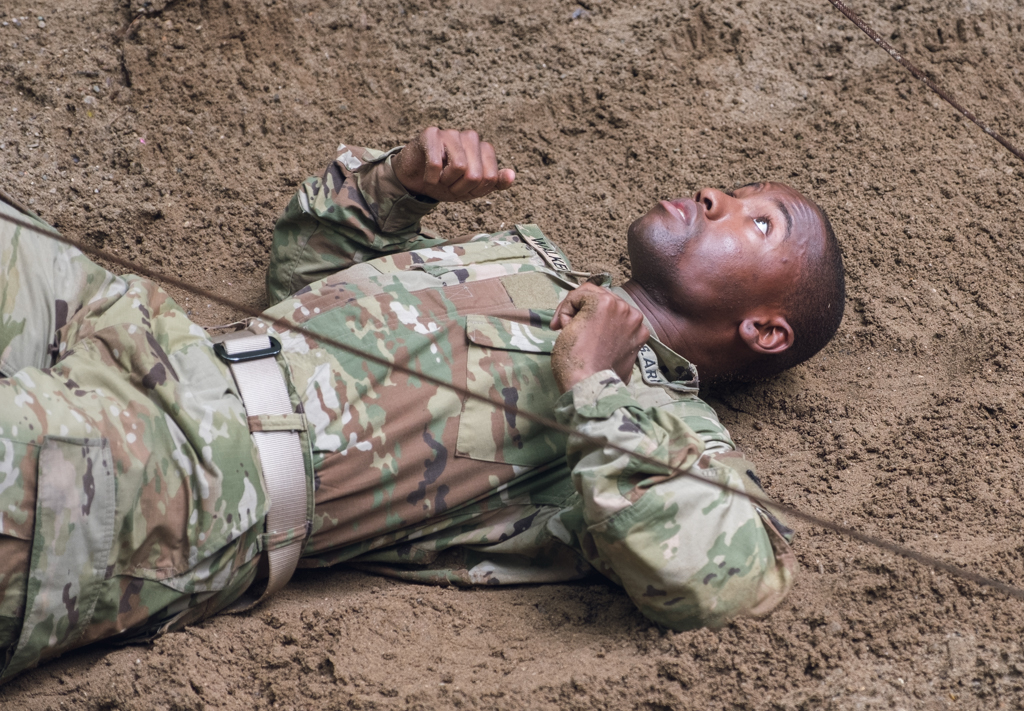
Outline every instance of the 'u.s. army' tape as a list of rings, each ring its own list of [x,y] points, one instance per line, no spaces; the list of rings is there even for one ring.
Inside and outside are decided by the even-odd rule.
[[[665,377],[661,369],[657,354],[649,344],[645,343],[639,350],[637,359],[640,366],[643,380],[649,385],[660,386],[683,392],[698,392],[699,386],[695,372],[690,365],[690,380],[671,381]]]

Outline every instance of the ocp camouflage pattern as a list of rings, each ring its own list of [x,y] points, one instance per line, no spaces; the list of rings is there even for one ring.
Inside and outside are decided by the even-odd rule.
[[[3,287],[0,316],[11,338],[2,344],[5,378],[0,379],[0,656],[3,680],[64,651],[106,637],[147,633],[214,613],[242,593],[255,575],[259,536],[268,505],[244,413],[229,372],[214,354],[208,336],[155,284],[135,277],[116,278],[73,249],[34,231],[0,222]],[[12,207],[0,202],[0,210],[17,215]]]
[[[434,204],[408,194],[393,175],[388,154],[343,145],[323,176],[305,181],[277,225],[267,286],[273,306],[249,328],[279,337],[296,407],[306,417],[315,477],[315,521],[301,564],[318,567],[342,562],[405,579],[463,585],[567,581],[598,571],[622,585],[644,615],[674,629],[721,624],[737,615],[767,613],[789,589],[795,567],[786,529],[772,514],[702,481],[708,479],[759,493],[752,465],[740,456],[711,408],[697,398],[695,376],[688,362],[652,338],[626,384],[610,371],[598,372],[561,396],[551,374],[550,354],[558,334],[548,327],[554,308],[577,282],[539,255],[548,249],[567,259],[534,225],[444,242],[418,225]],[[0,554],[12,551],[0,565],[0,648],[9,650],[4,678],[67,649],[104,637],[149,635],[212,615],[235,601],[254,578],[267,499],[236,388],[205,334],[158,287],[140,278],[114,278],[76,252],[37,235],[4,235],[4,331],[23,339],[32,314],[69,303],[67,324],[29,334],[39,360],[21,362],[0,385],[0,436],[6,469],[0,475]],[[636,458],[537,426],[526,419],[357,357],[280,325],[298,325],[495,400],[545,417],[665,463],[654,470]],[[42,292],[25,298],[19,286],[42,277],[20,271],[25,263],[47,265],[71,263],[73,293]],[[42,256],[9,258],[27,243]],[[672,475],[678,466],[698,477]]]
[[[778,518],[697,479],[654,472],[634,458],[575,441],[496,408],[368,362],[285,329],[269,326],[270,318],[296,324],[495,400],[553,419],[593,436],[736,488],[758,491],[753,465],[740,457],[712,409],[696,397],[695,375],[689,363],[653,338],[642,352],[627,385],[609,371],[592,376],[561,397],[550,370],[550,354],[558,334],[548,327],[554,308],[577,283],[540,254],[548,250],[569,261],[534,225],[443,242],[419,229],[419,221],[433,206],[408,194],[395,179],[388,154],[342,145],[337,159],[321,177],[307,179],[277,225],[268,291],[276,302],[253,330],[273,332],[281,339],[292,379],[310,421],[317,480],[316,518],[303,563],[308,566],[350,561],[403,577],[472,585],[569,580],[595,568],[623,585],[645,615],[675,629],[720,624],[742,612],[768,612],[788,590],[796,566]]]

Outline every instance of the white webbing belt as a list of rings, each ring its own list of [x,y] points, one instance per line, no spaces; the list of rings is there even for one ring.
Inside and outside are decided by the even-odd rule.
[[[249,419],[251,434],[258,451],[271,506],[265,520],[264,550],[269,562],[269,580],[260,601],[283,587],[291,579],[310,528],[307,516],[308,486],[300,438],[297,430],[303,429],[304,417],[295,414],[290,401],[288,388],[271,348],[271,339],[265,335],[252,334],[222,341],[222,345]],[[232,358],[262,351],[268,355],[231,363]],[[266,421],[271,431],[267,431],[258,423]],[[291,416],[273,419],[260,416]]]

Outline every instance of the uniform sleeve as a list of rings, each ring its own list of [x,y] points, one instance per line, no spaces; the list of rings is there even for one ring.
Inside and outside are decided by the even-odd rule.
[[[321,177],[307,177],[275,225],[270,264],[267,275],[267,293],[271,306],[306,286],[352,265],[390,253],[430,246],[442,241],[421,229],[419,220],[436,206],[436,201],[410,194],[398,180],[391,165],[391,158],[400,148],[385,152],[340,144],[336,157]]]
[[[782,600],[791,585],[797,563],[786,538],[792,534],[774,515],[741,496],[733,495],[701,480],[716,481],[736,489],[760,493],[753,467],[736,452],[705,449],[704,441],[671,406],[643,409],[612,370],[604,370],[583,380],[558,400],[556,415],[560,422],[578,431],[664,463],[660,468],[629,455],[571,436],[566,453],[581,504],[562,514],[562,524],[575,534],[584,557],[601,572],[621,584],[642,613],[650,619],[675,630],[721,626],[736,616],[766,614]],[[698,477],[673,475],[675,467]]]

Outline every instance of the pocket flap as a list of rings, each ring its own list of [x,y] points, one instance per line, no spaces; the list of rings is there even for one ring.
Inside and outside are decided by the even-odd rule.
[[[550,367],[550,354],[559,333],[539,327],[550,315],[543,316],[533,310],[523,314],[536,325],[489,316],[473,315],[467,317],[468,352],[467,365],[467,388],[472,392],[494,402],[501,402],[550,419],[554,417],[554,408],[560,392]],[[469,397],[464,404],[459,426],[457,456],[529,467],[541,466],[562,459],[565,452],[565,436],[523,417],[490,404]]]
[[[550,318],[550,314],[545,315],[531,311],[531,321],[536,315],[536,326],[485,315],[471,315],[467,317],[466,333],[470,342],[487,348],[535,353],[551,353],[559,332],[539,327],[545,320]]]

